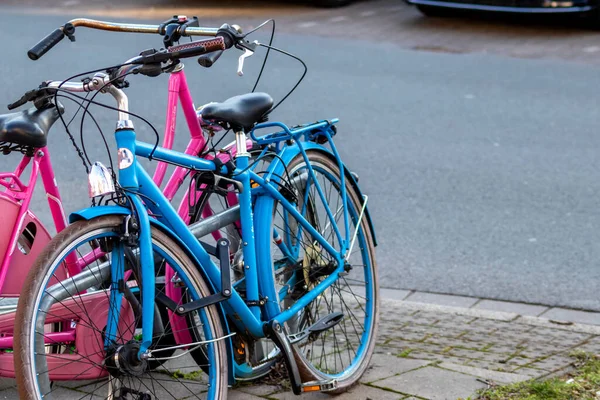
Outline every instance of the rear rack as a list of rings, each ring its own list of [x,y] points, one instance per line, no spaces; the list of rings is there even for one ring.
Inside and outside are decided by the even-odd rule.
[[[337,119],[319,121],[314,123],[297,126],[290,128],[286,125],[280,122],[270,122],[260,123],[255,126],[250,133],[251,138],[259,145],[264,145],[273,143],[277,143],[291,139],[297,140],[300,136],[304,135],[307,141],[318,141],[320,136],[326,137],[335,135],[336,131],[334,125],[340,120],[336,118]],[[256,135],[256,131],[261,129],[270,128],[272,127],[278,127],[282,129],[282,131],[271,133],[258,137]]]

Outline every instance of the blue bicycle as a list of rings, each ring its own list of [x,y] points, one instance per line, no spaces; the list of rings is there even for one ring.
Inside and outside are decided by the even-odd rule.
[[[378,289],[374,232],[367,206],[367,197],[362,195],[356,179],[341,160],[333,142],[337,120],[323,121],[291,128],[279,122],[265,122],[265,116],[273,107],[273,100],[267,94],[253,93],[203,107],[202,118],[233,130],[237,149],[234,163],[207,160],[137,141],[125,94],[118,85],[129,74],[153,76],[180,68],[182,59],[201,56],[201,63],[212,65],[224,50],[235,47],[244,51],[239,64],[258,46],[233,26],[210,29],[181,25],[179,35],[204,35],[213,37],[159,50],[146,51],[117,68],[96,75],[88,89],[110,92],[118,102],[119,118],[115,135],[118,151],[118,181],[99,162],[90,176],[91,196],[103,195],[104,203],[71,214],[71,225],[52,239],[33,267],[20,296],[16,320],[15,359],[19,396],[24,399],[60,398],[67,381],[87,398],[124,399],[227,399],[227,387],[236,381],[235,369],[250,364],[256,344],[270,338],[275,345],[272,350],[253,358],[265,364],[277,358],[285,362],[294,394],[306,391],[343,392],[355,384],[367,368],[375,345],[378,317]],[[187,227],[138,161],[137,156],[162,161],[195,171],[193,184],[226,196],[236,195],[238,204]],[[46,39],[32,49],[39,58],[77,25],[118,31],[162,33],[161,26],[122,24],[76,19]],[[241,248],[233,255],[226,235],[212,244],[201,241],[196,237],[234,224],[239,228]],[[165,345],[161,340],[167,332],[189,338],[182,343]],[[71,263],[80,263],[84,271],[74,276],[64,275]],[[54,89],[77,87],[81,82],[68,82]],[[252,149],[260,154],[249,157],[248,136],[252,139]]]

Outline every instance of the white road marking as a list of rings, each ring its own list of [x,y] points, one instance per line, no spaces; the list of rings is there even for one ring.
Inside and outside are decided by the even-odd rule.
[[[329,20],[331,22],[338,23],[336,22],[341,22],[347,20],[347,17],[343,16],[337,16],[339,17],[334,17]]]
[[[360,16],[365,17],[369,17],[374,15],[377,13],[374,11],[367,11],[360,13]]]
[[[309,28],[317,25],[317,22],[311,21],[307,21],[309,22],[305,22],[298,24],[299,27],[304,28]]]
[[[599,51],[600,51],[600,47],[598,46],[587,46],[589,47],[584,47],[582,50],[587,53],[595,53]]]

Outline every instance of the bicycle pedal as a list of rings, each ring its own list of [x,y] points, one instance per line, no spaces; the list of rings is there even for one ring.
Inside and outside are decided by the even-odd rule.
[[[302,384],[302,392],[324,392],[331,391],[337,389],[337,380],[333,379],[332,380],[322,381],[315,381],[307,382]]]
[[[332,328],[342,321],[344,314],[341,312],[335,312],[327,315],[320,319],[314,324],[307,329],[312,333],[320,333],[324,331],[328,330]]]
[[[334,327],[343,320],[344,314],[340,312],[335,312],[330,314],[323,317],[316,322],[312,325],[304,330],[295,334],[289,335],[290,344],[294,344],[304,340],[311,335],[317,335]]]

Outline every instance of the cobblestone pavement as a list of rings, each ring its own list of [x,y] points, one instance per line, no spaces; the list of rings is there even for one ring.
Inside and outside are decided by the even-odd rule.
[[[561,59],[584,63],[600,64],[600,34],[589,23],[578,17],[569,17],[558,20],[547,16],[538,18],[518,18],[513,16],[485,17],[477,14],[466,17],[434,18],[423,17],[414,7],[409,6],[402,0],[376,0],[358,1],[351,6],[337,9],[320,9],[308,6],[305,1],[261,0],[206,0],[201,2],[189,0],[105,0],[100,2],[96,0],[3,0],[2,5],[7,11],[11,9],[19,13],[52,14],[78,16],[98,16],[108,18],[140,18],[156,20],[163,20],[175,12],[188,15],[198,15],[205,24],[228,22],[240,23],[244,28],[249,28],[268,18],[276,18],[280,32],[333,36],[389,43],[414,50],[455,53],[488,53],[523,58]]]
[[[463,308],[388,299],[382,302],[381,313],[384,317],[380,325],[378,342],[371,368],[362,379],[360,385],[350,392],[339,397],[341,399],[423,399],[440,400],[466,398],[489,385],[509,383],[543,377],[569,368],[573,361],[569,355],[577,351],[600,353],[600,326],[579,324],[568,321],[553,321],[546,318],[472,308]],[[252,386],[237,389],[233,397],[251,395],[250,399],[257,398],[290,399],[294,396],[274,386]],[[326,399],[327,395],[319,394],[303,395],[307,399]],[[533,306],[513,303],[513,307],[526,309]]]
[[[581,318],[580,311],[562,310],[560,316],[564,319],[556,320],[535,316],[540,313],[546,315],[549,311],[545,307],[514,303],[504,303],[517,312],[493,311],[488,308],[499,308],[501,303],[462,297],[383,290],[384,299],[381,304],[381,320],[377,345],[370,368],[353,390],[335,398],[356,400],[379,399],[419,399],[442,400],[466,399],[478,390],[489,386],[545,377],[568,369],[573,361],[569,354],[581,351],[600,354],[600,313],[586,313],[586,319],[595,325],[572,322]],[[286,389],[286,381],[280,385],[260,384],[245,385],[231,390],[229,398],[249,400],[298,398]],[[13,380],[5,379],[1,383],[0,399],[17,399]],[[329,399],[328,394],[312,393],[300,397],[309,400]],[[435,303],[455,304],[471,299],[474,304],[467,307],[444,306]],[[69,391],[62,399],[80,399],[82,391]],[[404,298],[434,301],[427,303],[400,299]],[[74,388],[78,386],[73,382],[63,386]],[[476,307],[483,303],[487,309]]]

